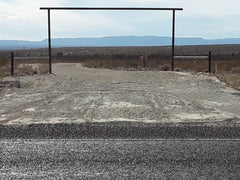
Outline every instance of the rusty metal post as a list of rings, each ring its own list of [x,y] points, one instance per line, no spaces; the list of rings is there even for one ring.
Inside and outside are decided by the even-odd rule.
[[[14,52],[11,52],[11,76],[15,75],[14,74]]]
[[[148,66],[146,64],[147,58],[147,54],[143,53],[141,57],[140,58],[142,62],[142,66],[144,67]]]
[[[212,59],[212,55],[210,50],[209,53],[209,58],[208,56],[209,64],[209,73],[211,73],[211,68],[212,70],[211,66],[212,68],[212,61],[211,63]]]
[[[173,15],[172,30],[172,71],[174,71],[174,61],[175,47],[175,10],[173,10]]]
[[[50,13],[50,9],[48,9],[48,43],[49,49],[48,47],[49,51],[49,74],[52,74],[52,53],[51,38],[51,22]]]

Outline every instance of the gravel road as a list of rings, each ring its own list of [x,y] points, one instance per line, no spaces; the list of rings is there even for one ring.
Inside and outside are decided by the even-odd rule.
[[[55,140],[43,140],[39,139],[25,140],[7,140],[2,139],[0,142],[0,179],[4,180],[7,179],[177,179],[181,180],[190,179],[216,179],[220,180],[231,179],[236,180],[240,178],[240,140],[235,140],[228,141],[224,140],[168,140],[126,140],[122,139],[118,140],[65,140],[61,139]]]
[[[21,88],[9,89],[7,88],[1,91],[0,102],[0,125],[19,125],[59,123],[110,122],[133,122],[171,124],[178,125],[183,124],[194,123],[198,125],[231,126],[239,126],[240,122],[240,91],[235,90],[228,87],[219,81],[216,77],[205,74],[196,74],[177,72],[137,71],[121,71],[101,69],[93,69],[85,68],[78,64],[71,63],[67,64],[53,64],[53,69],[54,75],[42,75],[24,76],[20,77]],[[18,78],[7,77],[3,81],[10,81]]]
[[[79,64],[53,64],[54,75],[43,75],[23,76],[19,78],[5,77],[4,82],[19,80],[21,88],[6,87],[0,93],[0,179],[77,179],[81,178],[88,179],[213,179],[240,179],[239,168],[240,146],[238,138],[240,137],[240,91],[235,90],[228,87],[213,76],[206,74],[196,74],[177,72],[140,71],[120,71],[101,69],[86,69]],[[214,138],[216,139],[207,141],[199,140],[189,140],[189,138]],[[168,140],[158,140],[159,136]],[[25,138],[45,138],[43,139],[23,139]],[[217,138],[225,138],[225,140],[216,140]],[[180,140],[177,138],[188,138]]]

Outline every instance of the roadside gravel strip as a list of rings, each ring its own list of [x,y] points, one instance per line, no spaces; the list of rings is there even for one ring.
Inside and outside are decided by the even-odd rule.
[[[4,88],[0,93],[0,135],[2,137],[9,132],[16,131],[23,132],[27,129],[32,135],[31,128],[33,128],[37,137],[38,128],[47,134],[46,129],[51,130],[53,134],[57,134],[61,132],[72,134],[70,137],[74,136],[73,131],[81,137],[86,137],[87,131],[92,133],[99,131],[101,137],[105,137],[102,132],[115,134],[122,133],[129,134],[131,130],[140,136],[142,131],[148,134],[155,133],[157,137],[161,137],[162,132],[169,132],[171,137],[176,136],[171,132],[178,131],[182,131],[180,136],[186,136],[190,130],[190,137],[201,137],[209,131],[211,137],[216,135],[211,134],[213,132],[227,138],[236,137],[240,137],[239,133],[240,121],[240,91],[235,90],[228,87],[219,81],[216,77],[205,74],[196,74],[177,72],[137,71],[120,71],[101,69],[91,69],[82,67],[80,64],[53,64],[53,71],[56,75],[44,75],[24,76],[19,78],[21,88]],[[7,76],[4,81],[15,81],[16,79]],[[82,133],[77,133],[76,129],[81,129]],[[64,131],[64,126],[68,128]]]

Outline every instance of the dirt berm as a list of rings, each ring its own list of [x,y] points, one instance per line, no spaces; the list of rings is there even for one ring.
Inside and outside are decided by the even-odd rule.
[[[1,138],[13,137],[35,138],[42,137],[81,138],[96,137],[103,138],[114,137],[119,138],[123,137],[144,138],[159,138],[163,137],[178,138],[199,138],[203,137],[220,138],[240,138],[240,91],[228,87],[214,76],[206,74],[196,74],[177,72],[141,71],[120,71],[101,69],[93,69],[85,68],[78,64],[70,63],[72,64],[53,64],[53,71],[54,75],[43,75],[23,76],[19,78],[6,77],[3,82],[20,81],[20,88],[14,88],[11,86],[5,86],[0,93],[0,134]]]

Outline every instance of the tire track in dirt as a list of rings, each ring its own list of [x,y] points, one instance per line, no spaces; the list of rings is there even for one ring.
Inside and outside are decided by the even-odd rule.
[[[239,91],[227,87],[214,77],[206,74],[196,74],[173,72],[141,71],[118,71],[102,69],[90,69],[81,67],[79,64],[53,64],[53,71],[56,75],[42,75],[26,76],[20,77],[21,88],[15,89],[5,93],[0,97],[1,112],[0,117],[0,125],[43,123],[69,123],[127,121],[133,122],[156,123],[171,123],[175,124],[188,123],[192,123],[212,125],[223,125],[230,122],[235,126],[240,124],[240,100]],[[4,81],[13,80],[10,76]]]

